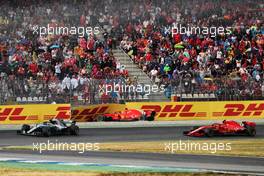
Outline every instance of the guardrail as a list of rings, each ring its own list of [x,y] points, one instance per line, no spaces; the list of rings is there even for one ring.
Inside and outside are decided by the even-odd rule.
[[[113,103],[141,101],[150,102],[154,99],[146,99],[144,95],[137,93],[126,93],[114,95],[109,94],[105,97],[100,90],[100,86],[105,82],[111,83],[116,80],[101,79],[103,80],[96,79],[90,80],[81,85],[81,84],[74,88],[72,84],[63,88],[62,82],[56,82],[40,80],[21,79],[17,78],[11,79],[7,77],[2,77],[0,83],[0,104],[17,104],[40,103],[50,103],[54,102],[59,103],[69,103],[73,105],[86,105],[90,104]],[[190,87],[185,87],[184,81],[178,80],[178,84],[174,84],[172,83],[166,86],[164,94],[172,97],[173,101],[211,101],[209,100],[218,101],[227,101],[232,100],[236,101],[241,100],[264,100],[264,86],[253,81],[243,82],[239,80],[226,79],[224,80],[215,80],[205,81],[200,84],[189,84]],[[122,84],[126,86],[126,80],[121,80]]]

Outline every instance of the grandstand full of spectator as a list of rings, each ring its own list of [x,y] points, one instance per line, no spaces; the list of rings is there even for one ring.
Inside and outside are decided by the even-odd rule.
[[[0,54],[1,92],[1,96],[30,96],[38,95],[52,97],[58,95],[73,95],[80,96],[92,104],[97,97],[105,102],[114,101],[118,98],[128,98],[132,95],[115,94],[105,95],[98,91],[98,85],[118,83],[123,84],[136,84],[129,76],[128,72],[122,68],[113,55],[112,49],[119,45],[131,56],[136,64],[149,75],[153,83],[160,85],[165,85],[167,98],[174,92],[213,92],[220,96],[228,94],[237,94],[246,100],[253,95],[257,97],[262,97],[264,91],[263,80],[264,56],[263,51],[264,45],[263,4],[261,0],[216,1],[204,0],[193,0],[189,1],[177,0],[169,0],[119,1],[115,0],[97,1],[93,0],[85,1],[60,0],[54,1],[29,0],[19,1],[0,1]],[[33,32],[35,26],[48,26],[84,26],[100,27],[100,35],[86,35],[82,37],[75,35],[45,35],[41,36]],[[173,34],[166,30],[175,24],[199,26],[232,27],[232,33],[228,35],[219,35],[212,37],[208,35],[186,34]]]

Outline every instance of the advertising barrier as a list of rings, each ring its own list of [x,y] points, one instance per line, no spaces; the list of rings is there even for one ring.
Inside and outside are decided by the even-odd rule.
[[[132,102],[126,104],[126,108],[131,109],[135,108],[136,109],[148,110],[152,110],[156,112],[155,120],[161,121],[182,120],[205,120],[228,119],[259,119],[263,118],[264,105],[264,101],[219,101],[217,102],[213,101],[206,102],[151,102],[141,103],[137,102],[137,103]]]
[[[200,120],[245,119],[263,119],[264,101],[221,101],[217,102],[213,101],[208,102],[132,102],[124,104],[103,104],[87,106],[74,107],[71,112],[70,104],[43,104],[21,105],[6,105],[0,106],[0,124],[27,124],[43,122],[52,118],[69,119],[75,120],[79,122],[96,121],[96,118],[101,115],[107,113],[113,113],[119,111],[125,110],[126,108],[131,109],[151,110],[156,112],[155,120],[160,121],[190,120]]]
[[[264,105],[264,101],[214,101],[208,101],[206,102],[132,102],[124,104],[106,104],[86,106],[73,108],[72,115],[72,119],[80,122],[89,121],[96,121],[97,116],[107,113],[113,113],[119,111],[125,110],[125,108],[130,109],[134,109],[151,110],[156,112],[155,120],[160,121],[190,120],[210,120],[237,119],[259,119],[263,118]]]
[[[33,104],[29,105],[6,105],[0,106],[0,124],[22,124],[27,123],[25,124],[37,123],[41,122],[45,120],[48,120],[52,118],[68,119],[72,118],[71,117],[70,109],[71,110],[70,104]]]
[[[86,106],[77,107],[73,108],[72,113],[72,120],[75,120],[79,122],[96,121],[96,118],[100,115],[107,113],[113,113],[115,112],[124,110],[126,107],[126,105],[124,104],[100,104],[96,105]]]

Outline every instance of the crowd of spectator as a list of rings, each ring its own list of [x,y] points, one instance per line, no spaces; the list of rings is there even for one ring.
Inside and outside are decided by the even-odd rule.
[[[164,84],[166,89],[171,91],[166,96],[170,96],[172,92],[213,92],[221,95],[237,91],[239,95],[247,96],[253,93],[261,96],[263,90],[263,75],[264,61],[263,50],[264,46],[263,5],[262,0],[245,0],[229,1],[193,0],[189,1],[179,0],[146,0],[142,1],[110,0],[101,1],[91,0],[87,1],[81,0],[59,0],[55,1],[49,0],[27,0],[21,1],[0,1],[0,67],[1,93],[7,96],[33,96],[43,94],[50,97],[57,95],[72,95],[81,96],[90,103],[94,102],[97,97],[107,100],[116,99],[117,95],[111,94],[111,98],[100,92],[99,87],[105,84],[121,83],[128,84],[135,84],[129,77],[129,73],[121,67],[112,53],[112,49],[119,45],[133,58],[134,62],[148,74],[153,82],[159,85]],[[73,26],[100,27],[100,34],[96,35],[91,34],[81,37],[77,35],[39,35],[33,32],[36,26],[60,26],[69,27]],[[213,37],[209,35],[187,34],[172,33],[171,27],[176,24],[214,27],[232,27],[232,33]]]
[[[150,2],[145,4],[141,4],[142,8],[137,9],[132,15],[135,19],[130,21],[124,28],[124,34],[120,45],[134,61],[140,67],[147,73],[153,82],[159,85],[165,84],[167,89],[171,92],[166,96],[170,97],[171,93],[214,93],[221,97],[228,95],[239,95],[243,99],[247,99],[251,97],[261,98],[264,92],[263,78],[264,62],[264,25],[263,21],[264,17],[264,13],[263,9],[264,5],[262,1],[238,1],[166,1],[155,4]],[[184,27],[210,27],[229,29],[230,33],[221,34],[217,35],[198,33],[194,30],[180,33],[179,24]]]
[[[80,2],[74,1],[35,1],[28,0],[24,1],[1,1],[0,24],[0,66],[1,92],[2,97],[15,96],[42,96],[55,97],[56,95],[81,97],[93,104],[94,99],[104,97],[104,99],[111,98],[99,92],[99,85],[105,84],[115,80],[126,82],[128,78],[128,73],[125,69],[120,67],[120,63],[118,63],[113,55],[111,38],[109,38],[101,32],[99,35],[87,34],[82,37],[75,35],[60,34],[56,35],[39,35],[34,31],[34,27],[39,26],[69,27],[91,26],[100,28],[106,19],[106,17],[101,18],[99,12],[103,5],[93,1],[84,1]]]

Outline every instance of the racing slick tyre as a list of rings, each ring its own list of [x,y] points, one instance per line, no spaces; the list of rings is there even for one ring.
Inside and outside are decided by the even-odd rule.
[[[102,116],[98,116],[97,118],[97,122],[109,121],[113,121],[112,117]]]
[[[21,128],[21,130],[17,130],[17,134],[24,134],[28,132],[30,130],[30,126],[26,124],[23,124]]]
[[[190,131],[183,131],[183,135],[187,135]]]
[[[71,125],[69,129],[70,129],[70,135],[73,135],[78,136],[79,134],[79,127],[75,125]]]
[[[156,112],[154,111],[152,111],[151,114],[147,119],[149,121],[154,121],[155,119]]]
[[[214,131],[212,129],[208,128],[204,130],[204,132],[205,136],[209,137],[213,137],[214,135]]]
[[[104,116],[104,121],[113,121],[113,118],[112,117],[108,117]]]
[[[100,122],[105,121],[105,117],[101,115],[102,116],[98,116],[97,118],[97,122]]]
[[[25,131],[23,132],[27,133],[30,129],[30,126],[26,124],[23,124],[21,128],[21,132]]]
[[[250,126],[245,126],[246,130],[246,134],[249,136],[253,136],[252,137],[256,136],[256,129]]]
[[[51,129],[48,127],[43,127],[42,130],[42,136],[47,137],[51,136]]]
[[[140,120],[145,121],[146,119],[146,115],[142,115],[140,118]]]

